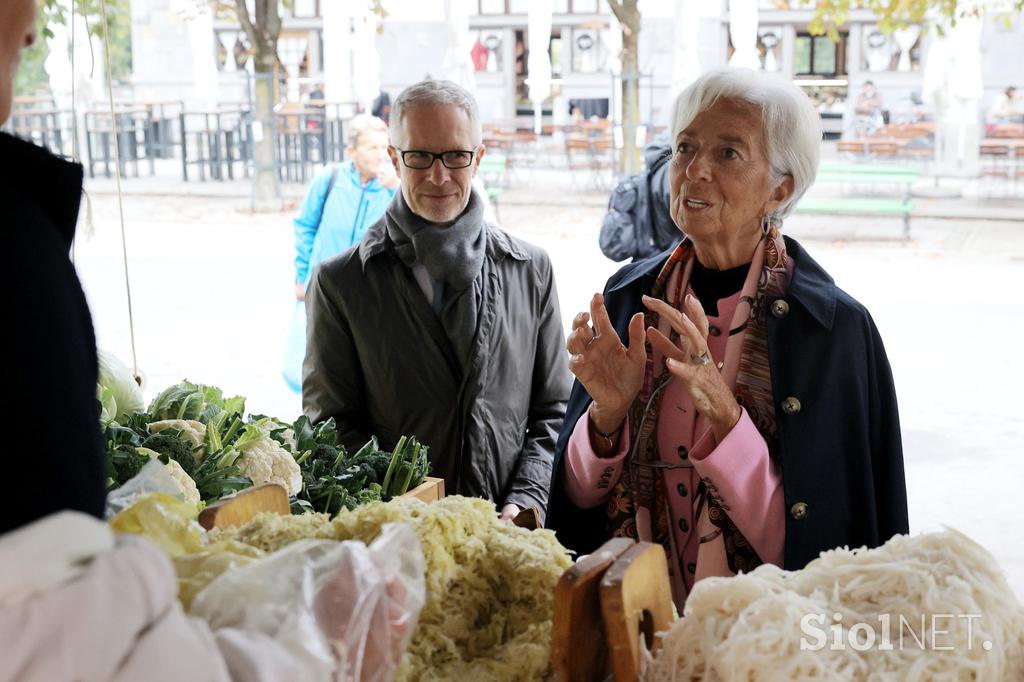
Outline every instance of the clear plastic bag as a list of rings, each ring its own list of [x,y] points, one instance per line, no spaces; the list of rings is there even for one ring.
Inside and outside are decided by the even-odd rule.
[[[412,528],[405,524],[387,524],[370,547],[357,541],[302,540],[248,565],[225,572],[194,597],[190,614],[205,619],[213,629],[229,627],[257,631],[272,637],[306,666],[305,680],[348,682],[389,682],[394,677],[425,600],[425,569],[421,546]]]
[[[132,506],[140,497],[155,493],[162,493],[175,497],[181,498],[181,488],[174,479],[167,471],[166,466],[158,460],[151,460],[143,466],[137,474],[118,488],[109,492],[106,499],[105,517],[108,521],[124,510]]]

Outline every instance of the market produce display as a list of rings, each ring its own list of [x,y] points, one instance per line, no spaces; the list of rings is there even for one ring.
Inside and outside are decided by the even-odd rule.
[[[824,553],[801,571],[789,572],[767,564],[743,576],[705,579],[695,586],[686,603],[685,617],[664,634],[663,647],[644,677],[647,682],[758,680],[897,680],[907,682],[970,680],[1024,680],[1024,613],[991,554],[963,534],[950,530],[917,536],[897,536],[880,548],[869,550],[838,549]]]
[[[218,387],[184,381],[167,388],[142,412],[142,396],[128,369],[110,355],[103,355],[97,397],[100,402],[108,465],[108,490],[116,489],[132,478],[153,458],[164,462],[183,499],[195,505],[213,502],[245,488],[266,483],[281,484],[291,498],[293,513],[321,512],[329,514],[397,496],[421,484],[430,471],[428,448],[413,437],[402,437],[392,453],[381,450],[375,437],[351,457],[338,443],[334,420],[313,424],[304,416],[292,423],[261,415],[245,415],[245,400],[242,396],[226,397]]]
[[[419,622],[396,679],[411,682],[442,680],[511,682],[541,680],[548,666],[554,587],[562,573],[571,565],[571,559],[549,530],[530,531],[499,521],[494,505],[485,500],[451,496],[430,504],[400,498],[385,504],[371,504],[340,513],[332,520],[324,514],[286,517],[262,513],[240,528],[210,533],[212,541],[241,543],[269,553],[302,538],[373,541],[387,522],[411,523],[422,545],[427,565],[427,596]]]

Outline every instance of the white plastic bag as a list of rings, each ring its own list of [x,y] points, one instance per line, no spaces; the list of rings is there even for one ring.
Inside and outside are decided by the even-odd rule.
[[[109,520],[136,502],[140,497],[154,493],[164,493],[181,499],[182,495],[180,486],[168,472],[165,465],[158,460],[154,459],[146,463],[137,474],[118,488],[109,492],[106,499],[105,512],[105,519]]]
[[[213,629],[228,627],[258,631],[274,638],[308,669],[303,680],[349,682],[389,682],[394,676],[418,618],[425,598],[424,560],[417,536],[408,524],[387,524],[369,547],[358,541],[303,540],[292,544],[263,559],[221,575],[197,595],[191,605],[191,614],[205,619]]]

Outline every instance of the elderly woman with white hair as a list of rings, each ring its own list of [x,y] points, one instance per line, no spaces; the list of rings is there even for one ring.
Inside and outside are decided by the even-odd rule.
[[[575,319],[567,345],[576,379],[558,443],[548,521],[568,547],[585,554],[613,536],[660,542],[667,551],[675,601],[681,609],[694,582],[707,576],[729,576],[767,562],[796,570],[825,550],[839,546],[876,546],[909,529],[896,395],[883,346],[868,311],[841,289],[795,240],[781,235],[780,225],[815,179],[821,135],[819,119],[805,95],[792,83],[747,70],[721,69],[702,76],[677,98],[672,115],[671,216],[685,237],[673,250],[624,267]]]

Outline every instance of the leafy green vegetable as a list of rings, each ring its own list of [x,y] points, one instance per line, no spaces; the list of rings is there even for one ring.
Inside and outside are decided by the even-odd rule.
[[[431,468],[427,455],[429,448],[416,440],[415,436],[409,437],[402,436],[397,443],[382,482],[382,487],[386,497],[395,497],[405,494],[408,490],[421,484]]]
[[[196,469],[192,476],[200,493],[201,498],[205,501],[215,501],[228,495],[253,486],[252,480],[241,473],[235,462],[241,455],[241,451],[229,446],[217,452],[209,454]]]
[[[197,466],[193,452],[193,447],[190,442],[179,437],[179,432],[175,429],[167,429],[158,433],[151,435],[141,443],[141,447],[149,449],[178,462],[186,473],[192,476]]]
[[[355,464],[367,466],[374,472],[370,480],[379,483],[383,483],[392,458],[391,453],[380,450],[376,437],[372,437],[360,450],[355,453],[349,461],[350,464]]]
[[[167,388],[153,400],[149,407],[148,412],[154,420],[181,419],[193,419],[205,422],[221,417],[224,413],[241,415],[244,411],[244,398],[240,396],[224,399],[222,390],[214,386],[209,386],[185,381]]]
[[[130,369],[113,355],[102,350],[98,350],[98,366],[97,397],[102,406],[101,423],[104,427],[111,422],[124,423],[132,414],[144,412],[143,396],[139,385]]]

